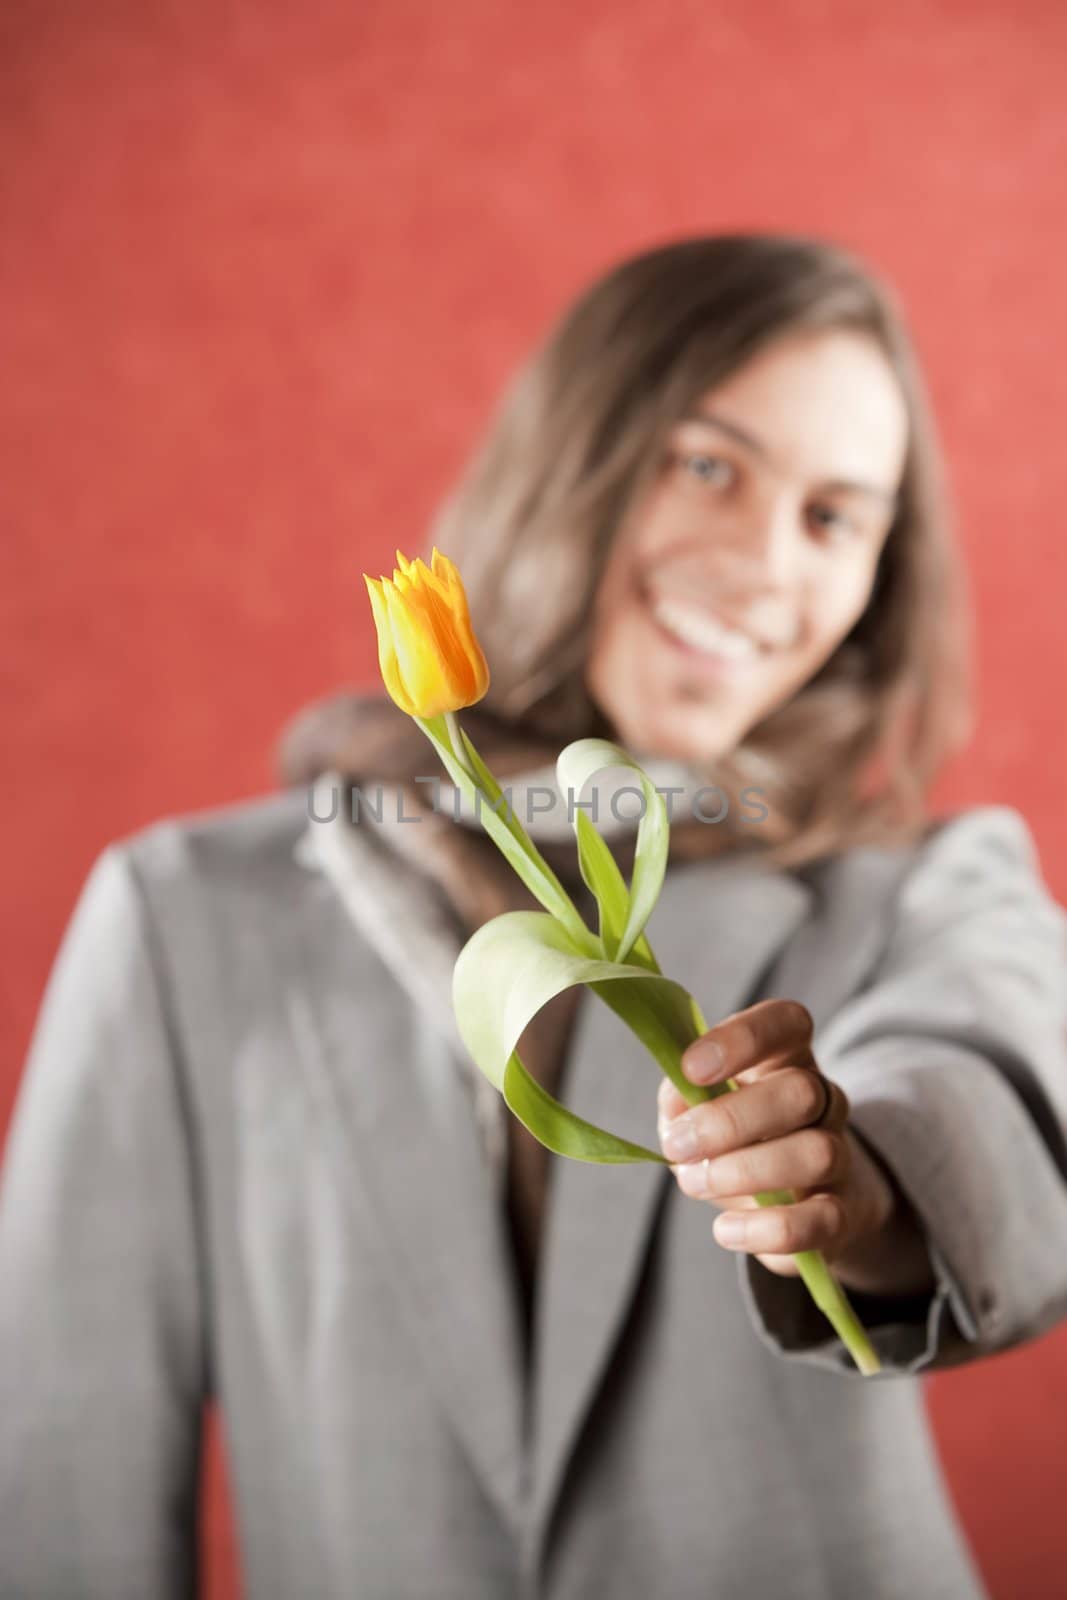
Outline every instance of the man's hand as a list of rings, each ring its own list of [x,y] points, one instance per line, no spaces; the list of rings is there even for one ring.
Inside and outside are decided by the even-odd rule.
[[[934,1277],[918,1221],[889,1171],[847,1127],[850,1105],[844,1090],[821,1073],[812,1052],[812,1019],[804,1006],[790,1000],[767,1000],[725,1019],[688,1047],[682,1059],[683,1072],[694,1083],[706,1085],[733,1079],[739,1089],[691,1108],[666,1078],[658,1093],[660,1143],[683,1193],[723,1208],[714,1225],[714,1236],[723,1247],[752,1252],[769,1271],[781,1276],[798,1276],[794,1253],[821,1250],[844,1286],[876,1294],[917,1293],[933,1286]],[[794,1190],[797,1203],[760,1207],[753,1197],[758,1191]]]

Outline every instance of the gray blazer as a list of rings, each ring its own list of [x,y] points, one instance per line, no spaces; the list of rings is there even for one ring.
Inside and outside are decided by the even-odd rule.
[[[1029,1341],[1067,1314],[1067,1200],[1064,917],[1045,892],[1025,824],[1002,807],[966,812],[914,851],[855,850],[807,873],[774,872],[738,860],[674,868],[649,929],[660,961],[716,1018],[768,993],[801,997],[815,1014],[820,1064],[848,1090],[854,1127],[891,1165],[927,1228],[938,1287],[920,1300],[858,1301],[887,1370],[862,1380],[801,1286],[715,1244],[708,1205],[685,1199],[664,1167],[604,1168],[556,1160],[538,1293],[535,1372],[525,1384],[514,1285],[502,1219],[451,1044],[409,1000],[326,878],[293,856],[308,819],[301,791],[156,824],[105,849],[93,866],[50,978],[12,1128],[0,1198],[0,1594],[7,1600],[165,1600],[196,1592],[196,1475],[203,1401],[220,1403],[249,1600],[532,1596],[827,1600],[963,1600],[983,1592],[944,1488],[915,1376]],[[584,996],[564,1094],[579,1112],[630,1137],[654,1144],[656,1068],[604,1005]]]

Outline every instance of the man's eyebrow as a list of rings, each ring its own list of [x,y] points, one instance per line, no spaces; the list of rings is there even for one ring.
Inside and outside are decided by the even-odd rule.
[[[723,417],[706,412],[692,412],[681,418],[681,422],[706,425],[722,431],[750,450],[754,454],[762,458],[767,456],[766,447],[758,438],[739,425]]]
[[[693,412],[681,417],[680,422],[688,424],[700,424],[723,432],[761,459],[767,459],[768,452],[763,442],[746,429],[724,417],[706,412]],[[827,481],[820,486],[828,491],[860,494],[894,507],[898,500],[898,493],[876,485],[857,480],[839,478]]]

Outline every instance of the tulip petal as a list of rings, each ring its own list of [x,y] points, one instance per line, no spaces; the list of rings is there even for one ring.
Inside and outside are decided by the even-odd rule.
[[[453,626],[472,671],[472,704],[484,697],[489,685],[490,677],[488,664],[472,626],[466,594],[462,581],[454,564],[434,546],[431,559],[431,571],[446,587],[448,592]]]
[[[457,631],[455,615],[448,589],[420,558],[414,565],[412,575],[428,624],[433,630],[445,674],[451,682],[456,695],[456,710],[480,697],[476,663],[472,661],[461,632]]]
[[[393,636],[384,589],[386,580],[375,580],[364,574],[377,635],[379,667],[384,684],[392,699],[408,714],[412,714],[413,710],[400,677]]]
[[[424,584],[417,570],[413,574],[410,602],[417,610],[428,640],[432,640],[443,690],[448,696],[452,709],[458,709],[470,703],[473,683],[473,673],[456,635],[452,616],[447,605],[434,590]]]
[[[445,605],[450,607],[451,601],[447,584],[421,558],[417,558],[411,565],[411,569],[418,577],[419,581],[424,583],[437,594]]]
[[[395,584],[385,581],[383,585],[393,646],[396,656],[399,679],[411,714],[426,716],[436,714],[442,708],[439,676],[435,648],[427,636],[417,608],[412,605],[408,594]]]

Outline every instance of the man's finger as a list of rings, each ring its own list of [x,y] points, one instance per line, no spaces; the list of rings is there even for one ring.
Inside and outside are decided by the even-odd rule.
[[[708,1084],[724,1080],[771,1059],[810,1050],[813,1032],[813,1019],[805,1006],[793,1000],[766,1000],[746,1009],[718,1023],[687,1048],[682,1057],[682,1070],[693,1083]]]
[[[658,1106],[658,1113],[661,1120],[669,1120],[681,1114],[688,1109],[688,1104],[670,1080],[664,1076],[661,1081],[657,1092]]]

